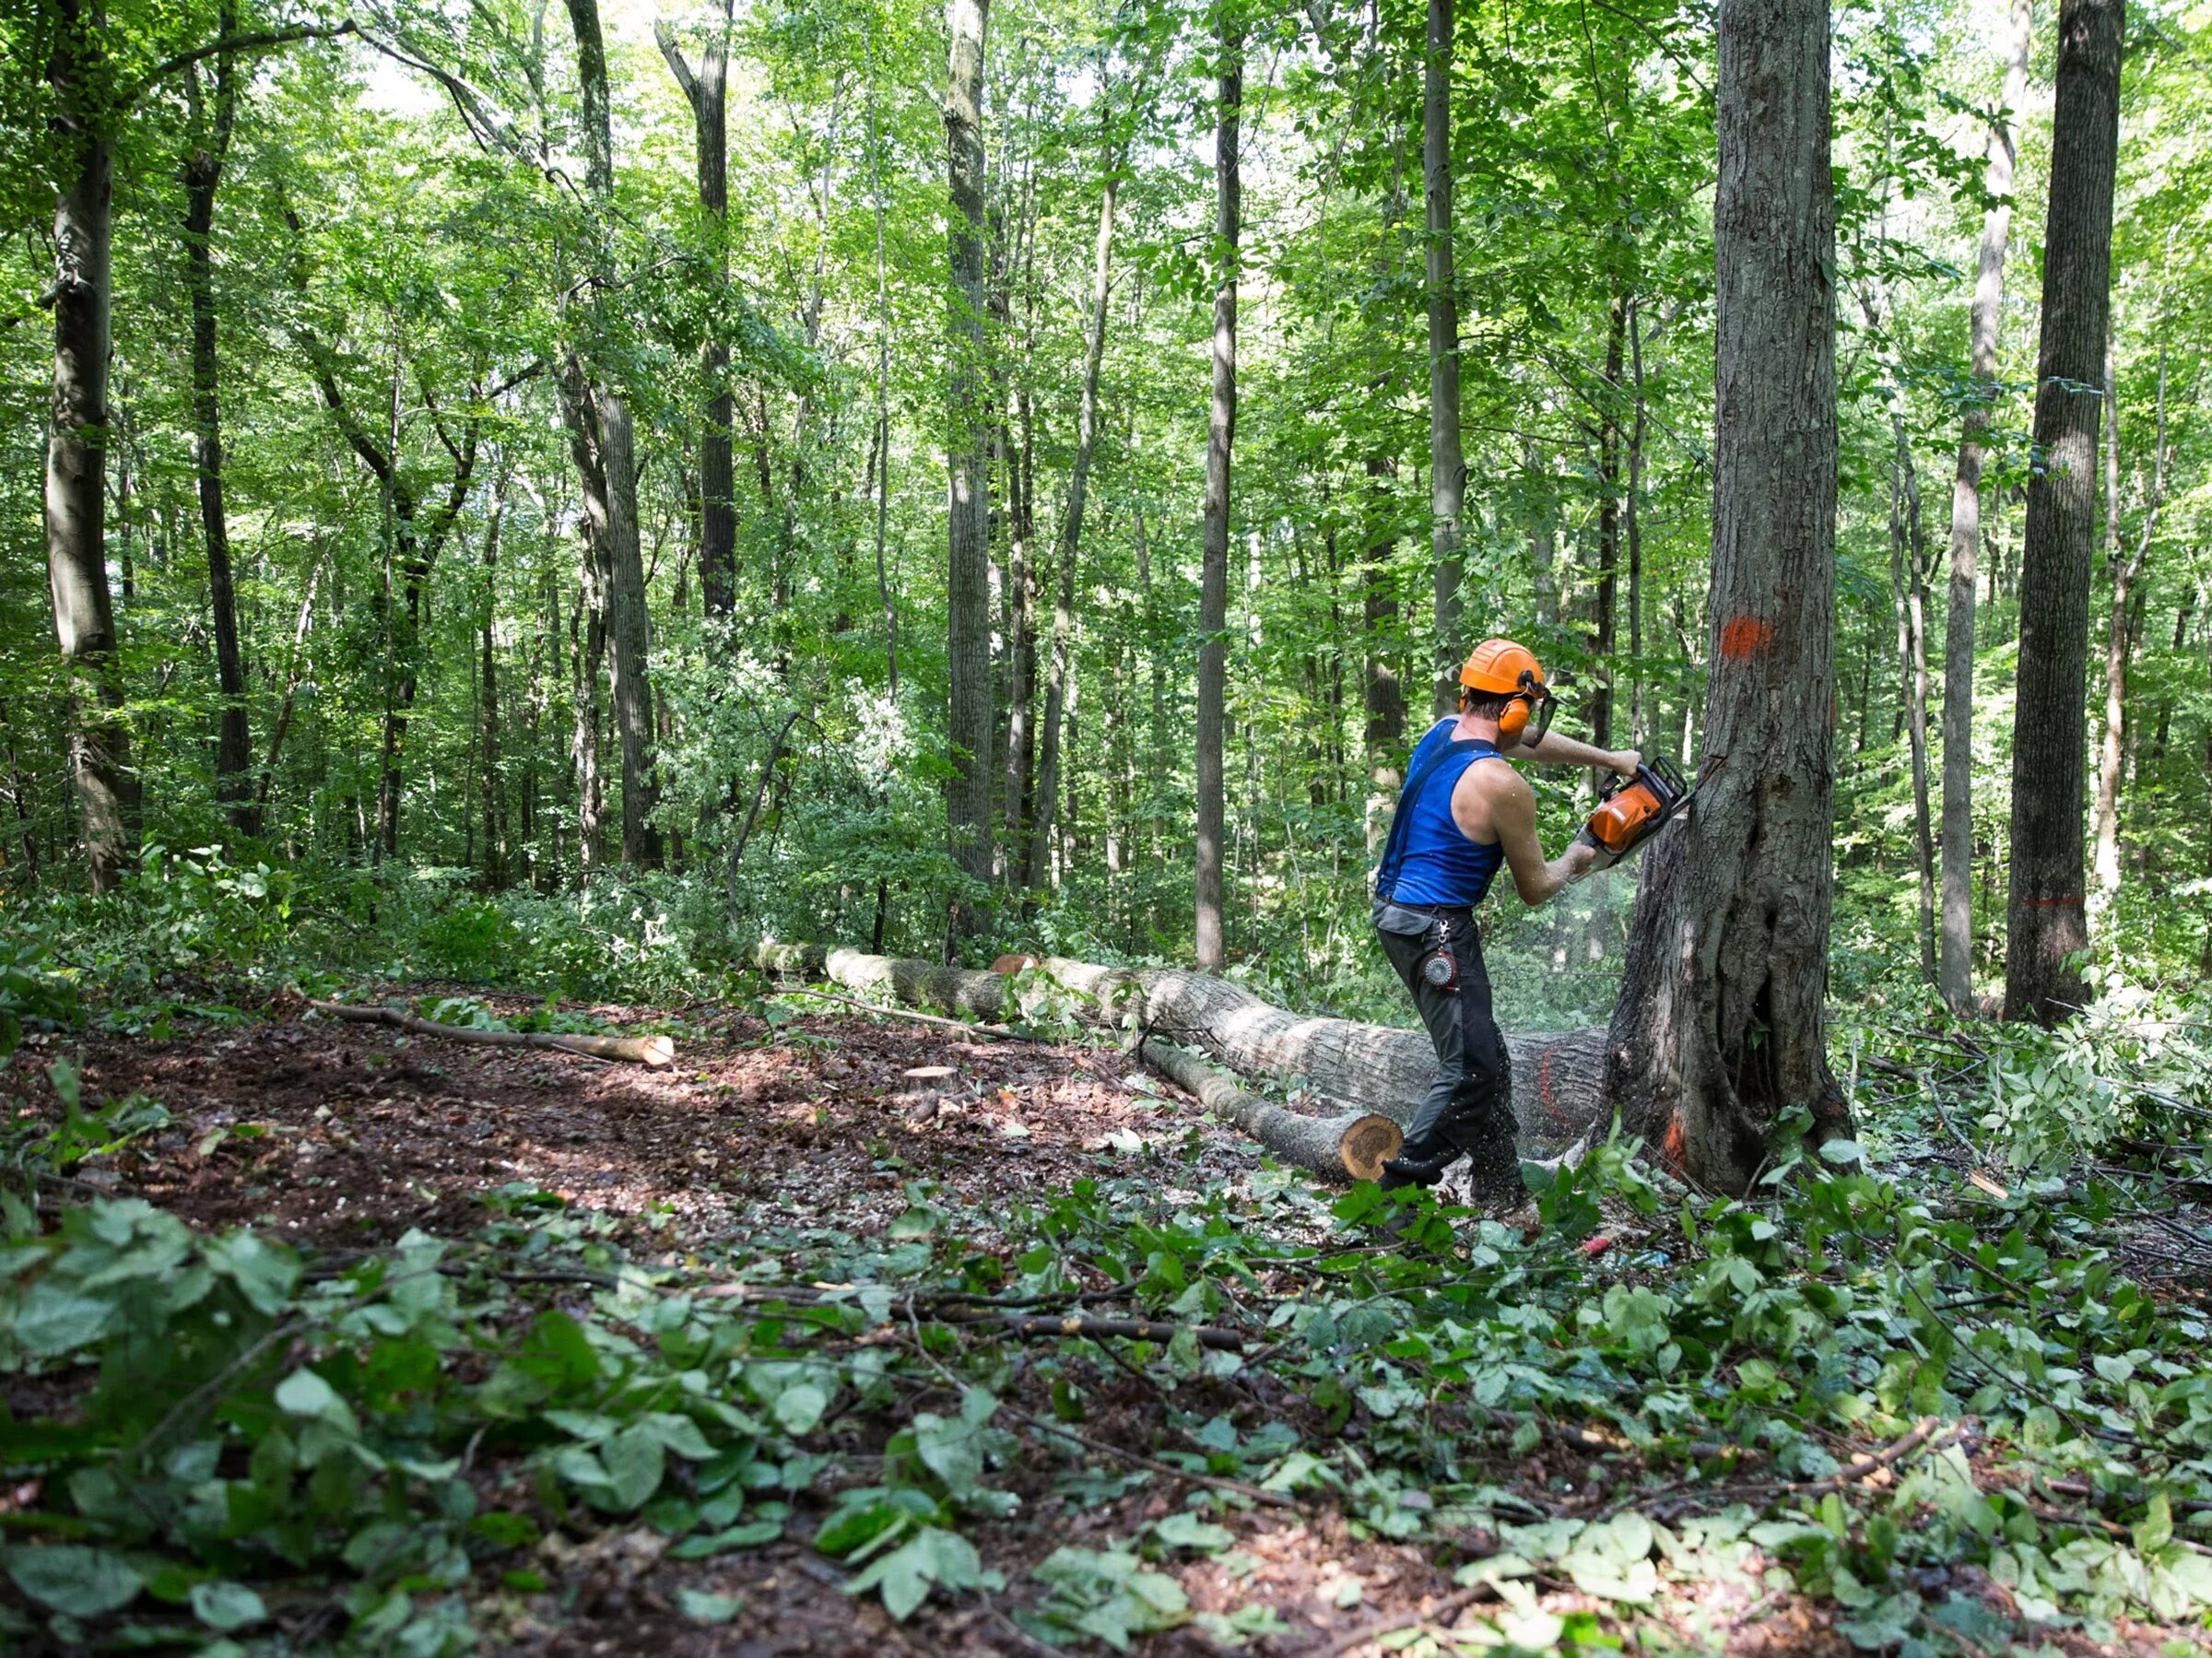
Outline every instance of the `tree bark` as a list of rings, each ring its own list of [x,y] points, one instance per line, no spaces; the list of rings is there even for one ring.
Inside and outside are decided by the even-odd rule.
[[[889,494],[890,442],[889,400],[891,314],[888,295],[886,242],[886,208],[882,168],[882,147],[877,114],[873,22],[863,40],[867,78],[867,118],[875,212],[877,351],[876,431],[875,565],[879,604],[884,617],[888,698],[895,707],[898,698],[897,611],[888,579],[886,556]],[[882,906],[879,900],[877,923],[880,930]]]
[[[1095,453],[1099,408],[1099,390],[1111,293],[1111,254],[1122,162],[1110,133],[1103,145],[1105,173],[1094,252],[1090,312],[1088,316],[1078,413],[1077,449],[1072,466],[1058,552],[1058,580],[1036,787],[1037,819],[1030,848],[1028,885],[1034,889],[1045,885],[1060,772],[1062,726],[1072,649],[1077,561],[1088,497],[1088,481]]]
[[[1434,648],[1437,657],[1432,711],[1440,719],[1456,707],[1463,520],[1466,476],[1463,453],[1459,326],[1453,236],[1451,77],[1455,48],[1453,0],[1428,0],[1424,85],[1423,148],[1430,442]]]
[[[217,311],[212,262],[212,229],[215,206],[235,123],[236,87],[231,53],[215,56],[212,114],[203,109],[198,66],[186,70],[194,137],[182,170],[186,199],[184,220],[187,286],[192,315],[192,374],[198,498],[207,566],[220,705],[216,760],[217,794],[235,831],[248,833],[253,823],[252,748],[238,613],[227,527],[220,414]],[[226,3],[221,10],[218,31],[226,37],[235,30],[235,7]]]
[[[1716,233],[1716,401],[1710,664],[1704,726],[1713,769],[1688,821],[1661,836],[1643,857],[1637,915],[1609,1039],[1606,1089],[1627,1126],[1705,1185],[1742,1193],[1767,1162],[1775,1130],[1802,1111],[1821,1135],[1848,1126],[1848,1113],[1826,1065],[1824,1017],[1832,868],[1830,747],[1837,428],[1834,383],[1834,229],[1830,154],[1830,30],[1827,0],[1734,0],[1719,15]]]
[[[112,146],[100,124],[108,112],[90,109],[100,68],[94,38],[102,24],[96,0],[62,0],[49,78],[64,110],[65,185],[57,196],[54,218],[54,356],[44,485],[44,517],[55,630],[70,705],[70,757],[86,853],[95,890],[110,888],[127,871],[137,853],[140,785],[134,769],[105,552],[105,485],[112,290]]]
[[[1226,617],[1231,464],[1236,410],[1236,346],[1241,192],[1240,135],[1243,38],[1227,0],[1218,0],[1215,256],[1219,265],[1212,335],[1212,391],[1207,445],[1202,553],[1196,717],[1195,959],[1202,969],[1218,970],[1227,962],[1222,915],[1225,815],[1223,753],[1227,664]]]
[[[702,406],[700,459],[700,570],[704,607],[708,617],[727,616],[734,606],[735,581],[735,523],[732,441],[735,406],[728,382],[729,348],[717,335],[701,351]],[[697,191],[711,238],[713,281],[718,289],[727,282],[727,203],[726,80],[730,0],[724,0],[722,29],[708,44],[696,70],[688,62],[671,29],[656,18],[654,37],[694,115]]]
[[[1640,303],[1631,298],[1628,316],[1633,411],[1628,443],[1628,487],[1624,505],[1629,590],[1630,744],[1641,750],[1649,742],[1642,677],[1642,617],[1643,609],[1641,504],[1648,419],[1642,348],[1644,344]]]
[[[1400,768],[1405,732],[1405,699],[1394,654],[1397,642],[1398,606],[1390,570],[1397,541],[1388,490],[1395,464],[1387,456],[1371,456],[1365,464],[1369,483],[1364,498],[1371,519],[1362,562],[1364,659],[1362,741],[1370,786],[1365,817],[1367,848],[1371,857],[1381,853],[1403,781]]]
[[[948,502],[947,636],[949,683],[948,729],[953,773],[947,788],[948,831],[954,860],[971,880],[987,881],[992,870],[993,692],[990,651],[988,497],[985,459],[988,420],[983,408],[986,299],[983,263],[985,158],[982,126],[984,61],[989,0],[948,0],[948,88],[945,112],[949,151],[950,273],[955,292],[948,324]],[[953,904],[951,933],[957,937],[975,925],[964,900]]]
[[[1923,980],[1932,987],[1939,986],[1936,938],[1936,852],[1931,811],[1928,720],[1929,671],[1927,659],[1926,573],[1929,568],[1924,514],[1914,463],[1901,412],[1892,411],[1901,516],[1901,548],[1907,566],[1903,596],[1909,649],[1905,667],[1907,730],[1912,791],[1914,841],[1918,876],[1918,938]]]
[[[2086,947],[2083,764],[2088,599],[2095,521],[2103,353],[2108,327],[2124,0],[2064,0],[2059,26],[2034,441],[2046,464],[2030,477],[2019,595],[2020,629],[2014,734],[2005,1017],[2053,1023],[2083,1003],[2086,989],[2068,958]]]
[[[1971,318],[1971,370],[1974,391],[1964,417],[1952,497],[1943,709],[1941,947],[1939,968],[1941,992],[1955,1013],[1971,1008],[1973,829],[1972,825],[1972,730],[1977,586],[1976,559],[1981,535],[1981,487],[1985,441],[1993,414],[2015,152],[2010,119],[2024,99],[2032,40],[2032,0],[2010,0],[2009,47],[2000,117],[1989,127],[1983,182],[1996,204],[1984,214]]]
[[[487,888],[497,891],[507,884],[506,830],[501,787],[501,753],[499,691],[495,648],[496,588],[499,545],[505,506],[505,479],[498,479],[486,532],[483,558],[485,590],[479,634],[481,686],[480,711],[480,750],[482,780],[483,882]]]
[[[1618,407],[1619,385],[1625,367],[1629,296],[1617,291],[1608,301],[1603,398],[1598,440],[1598,557],[1590,644],[1594,661],[1594,684],[1588,701],[1592,743],[1604,749],[1612,745],[1613,656],[1617,642],[1617,608],[1621,520],[1619,494],[1622,431]]]
[[[1234,1079],[1185,1050],[1149,1039],[1139,1045],[1139,1055],[1144,1064],[1196,1098],[1200,1103],[1292,1165],[1331,1180],[1380,1180],[1383,1163],[1398,1155],[1404,1137],[1402,1127],[1382,1113],[1356,1111],[1331,1117],[1310,1116],[1273,1103],[1239,1087]]]
[[[582,484],[583,506],[606,573],[606,648],[613,710],[622,758],[623,858],[635,869],[658,868],[662,840],[650,817],[657,803],[648,654],[649,622],[640,533],[633,422],[625,399],[606,377],[587,370],[582,353],[571,347],[562,382],[573,453]],[[614,190],[610,107],[611,93],[597,0],[567,0],[576,46],[588,197],[602,214],[610,209]]]
[[[2107,555],[2112,584],[2104,667],[2104,720],[2093,817],[2097,911],[2101,914],[2116,894],[2120,884],[2119,819],[2118,804],[2125,738],[2133,737],[2126,713],[2128,667],[2136,629],[2136,584],[2147,561],[2161,508],[2165,476],[2167,366],[2162,347],[2159,364],[2153,470],[2137,546],[2133,555],[2122,557],[2117,460],[2117,408],[2113,376],[2108,370],[2106,390],[2112,425],[2108,454]]]

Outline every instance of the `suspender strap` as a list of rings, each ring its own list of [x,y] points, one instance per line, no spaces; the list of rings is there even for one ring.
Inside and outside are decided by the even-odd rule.
[[[1406,851],[1412,810],[1426,784],[1444,762],[1455,754],[1475,749],[1494,749],[1494,746],[1480,738],[1453,740],[1439,747],[1411,773],[1402,792],[1377,876],[1376,895],[1389,900],[1393,895]]]

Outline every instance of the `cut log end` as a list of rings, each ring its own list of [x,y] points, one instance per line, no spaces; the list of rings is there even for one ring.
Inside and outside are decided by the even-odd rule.
[[[1346,1171],[1355,1180],[1380,1180],[1384,1163],[1395,1158],[1403,1146],[1404,1134],[1400,1126],[1387,1116],[1371,1113],[1355,1121],[1345,1132],[1338,1149]]]

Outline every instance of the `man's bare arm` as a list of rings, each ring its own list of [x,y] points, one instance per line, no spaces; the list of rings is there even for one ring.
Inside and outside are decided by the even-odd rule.
[[[1634,750],[1606,751],[1555,732],[1547,732],[1537,742],[1524,742],[1504,751],[1511,758],[1534,760],[1538,762],[1605,768],[1625,776],[1632,776],[1641,757]]]
[[[1536,829],[1535,797],[1526,781],[1508,771],[1494,786],[1488,796],[1490,828],[1497,833],[1523,903],[1532,908],[1541,906],[1586,872],[1596,855],[1596,848],[1585,842],[1572,842],[1558,860],[1545,860]]]

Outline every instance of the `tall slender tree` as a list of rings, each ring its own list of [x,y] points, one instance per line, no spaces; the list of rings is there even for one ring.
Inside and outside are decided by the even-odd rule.
[[[2016,148],[2011,122],[2024,97],[2032,41],[2033,0],[2011,0],[2006,21],[2006,63],[2000,110],[1987,131],[1983,182],[1992,205],[1984,212],[1970,322],[1970,370],[1975,393],[1964,415],[1952,497],[1942,722],[1942,863],[1940,989],[1952,1009],[1965,1012],[1971,1001],[1973,833],[1972,829],[1972,722],[1982,476],[1993,410]]]
[[[2168,448],[2168,361],[2162,340],[2158,361],[2152,470],[2136,547],[2132,553],[2123,551],[2118,463],[2116,378],[2108,360],[2107,393],[2110,430],[2107,445],[2106,561],[2111,591],[2103,667],[2104,715],[2093,806],[2093,919],[2106,913],[2121,885],[2119,797],[2125,749],[2132,747],[2137,725],[2127,708],[2129,664],[2140,617],[2141,595],[2137,587],[2156,536],[2165,488]]]
[[[1073,644],[1076,562],[1080,545],[1097,436],[1100,384],[1112,288],[1112,250],[1123,156],[1113,130],[1111,101],[1103,99],[1102,182],[1077,417],[1077,443],[1070,475],[1058,550],[1058,577],[1036,787],[1036,821],[1030,848],[1029,886],[1041,888],[1049,876],[1049,854],[1060,768],[1061,733]]]
[[[189,142],[182,171],[186,200],[184,220],[187,286],[192,314],[192,371],[197,485],[220,698],[216,762],[218,796],[235,829],[244,833],[254,821],[251,776],[252,750],[237,599],[229,543],[219,392],[219,359],[213,253],[213,224],[216,202],[237,119],[237,81],[232,53],[214,56],[210,87],[206,88],[197,64],[184,71],[191,119]],[[226,39],[236,31],[235,6],[226,1],[219,12],[218,30]]]
[[[727,342],[715,326],[700,354],[703,400],[700,438],[699,557],[702,599],[708,616],[728,615],[734,603],[735,582],[735,523],[732,438],[735,402],[728,380],[730,355]],[[727,280],[727,179],[726,86],[731,0],[724,0],[721,29],[708,41],[696,68],[688,60],[675,34],[664,19],[654,19],[655,41],[692,112],[695,130],[697,193],[712,243],[709,270],[718,290]]]
[[[989,0],[948,0],[948,88],[945,110],[949,160],[951,301],[948,322],[948,559],[947,572],[948,727],[953,771],[947,793],[952,854],[960,870],[978,882],[989,879],[992,867],[993,688],[991,668],[988,503],[985,453],[989,434],[985,338],[983,84]],[[955,905],[952,931],[956,935],[973,925],[964,905]]]
[[[1223,754],[1227,672],[1227,589],[1232,453],[1237,406],[1236,350],[1240,239],[1241,220],[1240,129],[1242,86],[1243,31],[1232,0],[1217,0],[1216,201],[1215,255],[1218,271],[1212,336],[1212,392],[1207,441],[1200,594],[1196,733],[1195,954],[1200,969],[1218,969],[1227,962],[1222,914],[1225,819]]]
[[[1720,10],[1716,100],[1719,171],[1714,209],[1717,299],[1711,646],[1704,722],[1709,771],[1693,815],[1644,854],[1638,910],[1608,1046],[1606,1087],[1628,1125],[1704,1183],[1740,1193],[1756,1179],[1784,1114],[1806,1111],[1818,1132],[1842,1127],[1848,1115],[1827,1066],[1824,1040],[1832,841],[1830,743],[1838,427],[1835,400],[1834,208],[1830,154],[1830,24],[1827,0],[1732,0]]]
[[[1459,324],[1453,243],[1451,85],[1455,45],[1453,0],[1428,0],[1424,70],[1423,149],[1428,343],[1430,364],[1430,474],[1435,649],[1439,659],[1432,704],[1437,717],[1450,712],[1455,704],[1462,563],[1462,529],[1466,477],[1463,449]]]
[[[661,859],[660,836],[650,818],[656,803],[647,606],[639,517],[634,425],[626,399],[605,369],[589,364],[579,344],[568,353],[560,384],[573,456],[582,483],[586,523],[606,582],[606,653],[617,733],[622,758],[622,826],[624,860],[636,868],[656,868]],[[614,189],[610,84],[597,0],[567,0],[576,44],[588,198],[602,221],[593,227],[594,240],[602,242],[609,234]],[[604,335],[605,306],[595,301],[585,308],[595,335]]]
[[[2034,436],[2041,464],[2030,481],[2019,594],[2019,668],[2014,717],[2006,1017],[2053,1023],[2085,1000],[2082,981],[2069,959],[2086,947],[2084,837],[2085,683],[2105,339],[2109,323],[2113,203],[2117,159],[2124,0],[2063,0],[2059,26]]]

